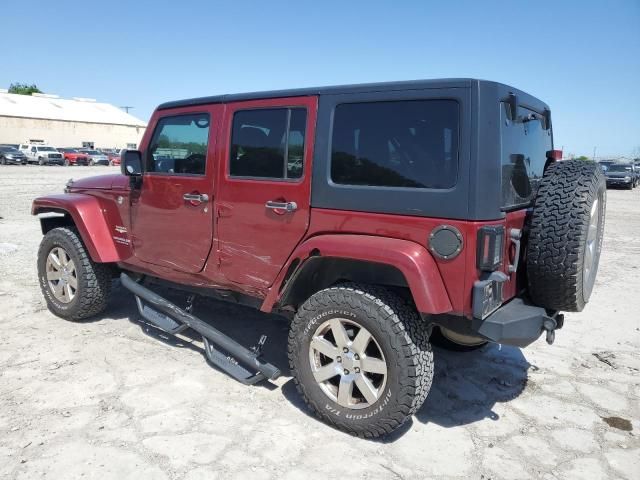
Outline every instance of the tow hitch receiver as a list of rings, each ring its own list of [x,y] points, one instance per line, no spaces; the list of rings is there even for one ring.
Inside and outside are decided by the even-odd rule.
[[[210,362],[237,380],[247,385],[254,384],[264,379],[275,380],[281,375],[278,368],[271,364],[263,361],[261,357],[262,347],[266,340],[266,336],[262,336],[257,345],[250,349],[241,345],[231,338],[195,316],[188,310],[192,309],[193,298],[189,298],[187,310],[184,310],[130,278],[127,274],[121,273],[120,278],[123,286],[134,294],[141,316],[163,331],[174,335],[190,328],[202,335],[206,356]]]
[[[543,330],[546,331],[546,342],[550,345],[554,344],[555,338],[555,330],[562,328],[564,321],[564,314],[558,314],[553,317],[546,317],[543,322]]]

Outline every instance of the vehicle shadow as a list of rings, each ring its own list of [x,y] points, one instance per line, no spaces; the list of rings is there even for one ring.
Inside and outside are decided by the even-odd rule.
[[[520,395],[527,386],[529,369],[538,369],[527,361],[519,348],[489,344],[479,350],[468,352],[453,352],[434,347],[435,372],[431,390],[424,404],[413,420],[422,423],[433,423],[447,428],[470,424],[488,418],[497,422],[500,416],[493,410],[496,404],[512,400]],[[268,339],[263,349],[263,358],[280,369],[284,377],[290,377],[287,355],[288,320],[279,315],[262,313],[252,308],[212,299],[202,298],[196,302],[194,314],[246,347],[254,346],[262,334],[267,335]],[[196,332],[187,330],[178,336],[168,334],[148,323],[139,314],[133,296],[118,283],[114,282],[114,295],[122,300],[110,306],[108,313],[118,318],[127,318],[150,337],[176,348],[188,348],[200,353],[205,357],[200,335]],[[295,388],[294,382],[290,379],[281,387],[282,393],[289,402],[307,415],[313,416]],[[381,441],[386,443],[395,441],[411,428],[411,421]],[[187,295],[170,291],[158,292],[180,305],[184,305]],[[270,390],[278,390],[276,385],[262,381],[259,385]]]

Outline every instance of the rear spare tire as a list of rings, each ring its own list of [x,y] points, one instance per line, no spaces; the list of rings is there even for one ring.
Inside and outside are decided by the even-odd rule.
[[[606,181],[600,167],[592,162],[572,160],[553,163],[546,170],[539,187],[532,215],[527,254],[527,274],[530,297],[535,304],[550,309],[577,312],[582,310],[588,301],[593,289],[601,251],[604,227],[606,195]]]

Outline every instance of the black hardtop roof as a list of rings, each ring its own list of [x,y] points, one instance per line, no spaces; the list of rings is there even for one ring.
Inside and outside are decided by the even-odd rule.
[[[501,84],[484,80],[465,78],[454,78],[452,79],[436,79],[401,81],[359,84],[292,89],[232,94],[227,94],[166,102],[159,106],[158,110],[199,105],[240,101],[286,97],[361,93],[377,91],[412,90],[434,88],[469,88],[474,84],[484,83],[497,85]],[[503,85],[503,87],[513,90],[513,88]]]

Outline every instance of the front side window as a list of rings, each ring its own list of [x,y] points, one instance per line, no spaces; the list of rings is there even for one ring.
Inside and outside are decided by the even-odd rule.
[[[232,177],[264,178],[273,179],[298,179],[302,177],[303,167],[304,147],[306,128],[306,110],[301,108],[274,108],[236,111],[233,118],[229,172]]]
[[[175,175],[205,175],[206,161],[210,123],[209,114],[196,114],[178,115],[159,119],[157,124],[149,147],[146,154],[146,164],[147,172],[151,172]]]
[[[502,180],[502,202],[504,208],[510,208],[529,205],[536,193],[543,175],[546,162],[546,152],[552,149],[551,128],[545,129],[544,117],[540,114],[524,107],[518,107],[517,119],[511,118],[510,107],[507,103],[501,103],[501,144],[502,154],[501,158]]]
[[[451,188],[456,184],[458,165],[459,107],[455,100],[408,100],[397,101],[345,104],[338,105],[335,110],[331,149],[331,179],[335,184],[383,187],[434,188]]]

